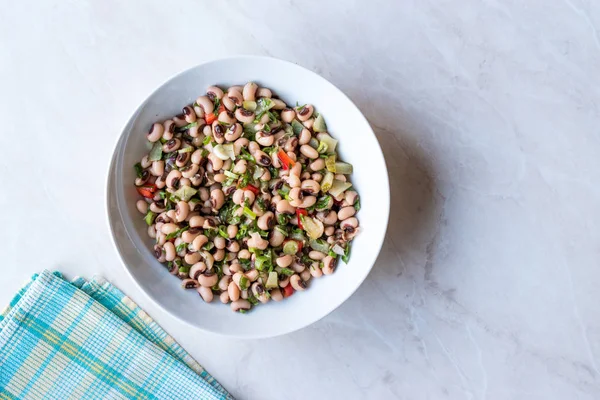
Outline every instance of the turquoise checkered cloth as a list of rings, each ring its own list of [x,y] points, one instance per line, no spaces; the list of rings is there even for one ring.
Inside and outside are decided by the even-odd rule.
[[[194,360],[177,343],[128,297],[111,284],[99,278],[88,281],[78,277],[71,282],[65,281],[60,273],[45,271],[35,276],[21,289],[10,304],[0,315],[0,399],[95,399],[232,399],[225,389]]]

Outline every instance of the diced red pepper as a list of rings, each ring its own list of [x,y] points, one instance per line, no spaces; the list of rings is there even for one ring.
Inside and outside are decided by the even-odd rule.
[[[288,285],[283,288],[283,297],[285,298],[291,296],[294,292],[294,290],[290,283]]]
[[[258,188],[250,184],[249,184],[243,188],[251,191],[256,195],[258,195],[260,191],[259,190]]]
[[[210,113],[205,115],[205,120],[208,125],[212,124],[213,122],[217,120],[217,116],[213,113]]]
[[[136,188],[139,194],[146,198],[151,199],[154,197],[154,193],[155,193],[157,189],[155,185],[153,184],[149,184],[151,185],[147,185],[141,186]]]
[[[307,210],[299,208],[297,208],[296,211],[298,225],[300,229],[304,229],[303,224],[302,226],[301,217],[302,215],[307,216],[308,214]]]
[[[288,170],[295,165],[295,162],[287,155],[283,149],[279,149],[277,155],[282,164],[282,166],[284,170]]]

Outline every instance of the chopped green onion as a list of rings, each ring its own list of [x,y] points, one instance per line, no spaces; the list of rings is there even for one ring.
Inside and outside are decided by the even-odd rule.
[[[207,145],[211,142],[212,138],[212,136],[206,136],[203,141],[202,143],[206,146]]]
[[[227,232],[227,227],[224,225],[220,225],[218,229],[218,234],[222,237],[226,239],[229,239],[229,236]]]
[[[180,131],[187,130],[198,125],[198,122],[193,122],[180,128],[179,129]]]
[[[264,212],[265,210],[266,212],[267,208],[265,204],[264,199],[261,197],[260,197],[256,199],[256,204],[258,209]]]
[[[246,314],[247,312],[247,310],[243,309],[239,309],[238,312],[242,314]]]
[[[299,247],[298,243],[294,240],[288,240],[283,246],[283,253],[286,254],[290,255],[294,255],[298,253]]]
[[[340,245],[336,243],[332,248],[331,250],[336,256],[337,257],[339,255],[343,255],[345,254],[345,250]]]
[[[349,260],[351,247],[350,243],[349,242],[346,246],[344,254],[342,257],[342,261],[347,264]]]
[[[258,299],[252,294],[250,294],[248,298],[248,300],[251,304],[255,306],[256,305],[259,303]]]
[[[283,235],[287,237],[288,235],[289,237],[289,232],[285,224],[281,224],[283,225],[276,225],[275,228],[278,231]]]
[[[176,252],[178,253],[183,250],[183,249],[187,247],[188,244],[184,242],[180,243],[177,247],[176,245]]]
[[[229,171],[225,170],[224,173],[227,177],[234,179],[238,179],[239,177],[239,175]]]
[[[327,209],[331,208],[333,204],[333,200],[331,196],[327,195],[323,195],[325,196],[320,197],[316,203],[315,205],[315,209],[319,211],[327,210]]]
[[[236,235],[236,240],[240,240],[247,236],[248,229],[248,225],[240,225],[238,229],[238,233]]]
[[[140,163],[139,162],[134,165],[135,172],[136,170],[136,175],[138,178],[142,178],[142,175],[144,170]]]
[[[357,213],[359,211],[361,207],[360,198],[357,198],[357,199],[354,204],[354,207]]]
[[[183,148],[178,150],[178,153],[189,153],[195,150],[193,146],[187,146]]]
[[[281,268],[279,272],[284,275],[289,276],[295,275],[293,274],[296,273],[292,270],[288,268]]]
[[[241,276],[239,282],[239,287],[241,290],[245,290],[248,289],[249,285],[249,279],[245,276]]]
[[[277,221],[279,225],[286,225],[289,221],[289,216],[285,214],[281,214],[277,215]]]
[[[207,242],[202,248],[203,250],[210,251],[215,247],[214,243],[211,241],[209,242]]]
[[[209,151],[205,149],[202,149],[201,156],[203,158],[204,158],[209,155]]]
[[[191,266],[188,266],[184,265],[179,267],[178,271],[183,274],[189,274],[189,273]]]
[[[243,213],[249,218],[253,220],[256,219],[256,214],[250,209],[246,206],[244,206]]]
[[[262,271],[272,266],[272,261],[270,257],[264,256],[259,256],[261,257],[256,257],[255,262],[255,268],[260,271]]]
[[[256,109],[254,110],[256,114],[263,114],[269,110],[274,107],[275,103],[269,98],[263,98],[265,97],[258,99]]]
[[[337,258],[338,256],[333,250],[329,250],[327,254],[329,255],[327,256],[330,256],[334,258]]]
[[[146,223],[148,226],[152,225],[157,214],[149,210],[145,216],[144,219]]]
[[[153,146],[148,155],[148,159],[151,161],[157,161],[161,160],[162,156],[162,147],[161,143],[157,142],[153,144]]]
[[[247,270],[251,268],[251,260],[249,259],[240,259],[238,260],[240,264],[243,268],[245,270]]]
[[[241,152],[239,156],[240,158],[245,160],[247,161],[256,162],[255,158],[251,155],[245,147],[241,147]]]
[[[169,240],[175,238],[181,234],[189,229],[189,226],[187,226],[169,234],[166,236],[166,240]]]

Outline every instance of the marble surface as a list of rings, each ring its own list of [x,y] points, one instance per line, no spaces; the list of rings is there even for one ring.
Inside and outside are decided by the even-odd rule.
[[[0,15],[0,135],[5,149],[0,160],[1,246],[3,258],[0,298],[2,305],[31,273],[53,266],[70,275],[101,273],[131,295],[240,399],[600,399],[600,188],[600,3],[590,0],[473,1],[351,0],[340,3],[313,0],[180,2],[95,0],[39,2],[24,0],[3,3]],[[117,136],[132,111],[155,87],[176,72],[203,61],[235,54],[262,54],[287,59],[318,72],[337,85],[357,103],[372,124],[383,147],[390,172],[393,203],[387,240],[373,272],[352,298],[327,318],[299,332],[270,340],[236,341],[198,332],[160,311],[134,284],[123,269],[110,241],[104,210],[105,175]]]

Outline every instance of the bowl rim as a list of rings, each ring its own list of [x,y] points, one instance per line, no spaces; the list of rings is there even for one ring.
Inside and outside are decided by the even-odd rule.
[[[290,61],[268,56],[246,55],[235,55],[227,57],[212,59],[185,69],[170,76],[155,88],[135,110],[122,128],[113,148],[111,160],[109,164],[105,184],[105,203],[106,219],[113,246],[117,252],[121,263],[127,273],[140,290],[147,297],[164,312],[187,325],[211,334],[241,339],[254,339],[269,338],[286,335],[307,327],[319,321],[333,312],[348,300],[364,282],[373,268],[384,244],[389,223],[390,207],[390,189],[389,174],[385,157],[378,139],[371,125],[360,109],[341,89],[319,74],[307,68]],[[170,311],[151,293],[143,285],[134,275],[127,263],[117,241],[115,233],[115,222],[111,219],[110,205],[112,188],[114,184],[113,175],[121,144],[129,127],[133,123],[144,106],[156,93],[176,78],[198,68],[214,63],[236,60],[261,60],[269,62],[274,61],[292,65],[326,82],[337,90],[355,109],[360,117],[367,125],[376,142],[378,152],[384,164],[386,185],[381,188],[381,200],[386,204],[382,204],[382,214],[385,214],[385,226],[380,236],[373,261],[369,267],[365,268],[359,284],[349,292],[342,301],[333,306],[322,315],[308,324],[267,334],[238,334],[230,332],[213,331],[184,319]],[[122,213],[118,212],[118,216],[120,219]]]

